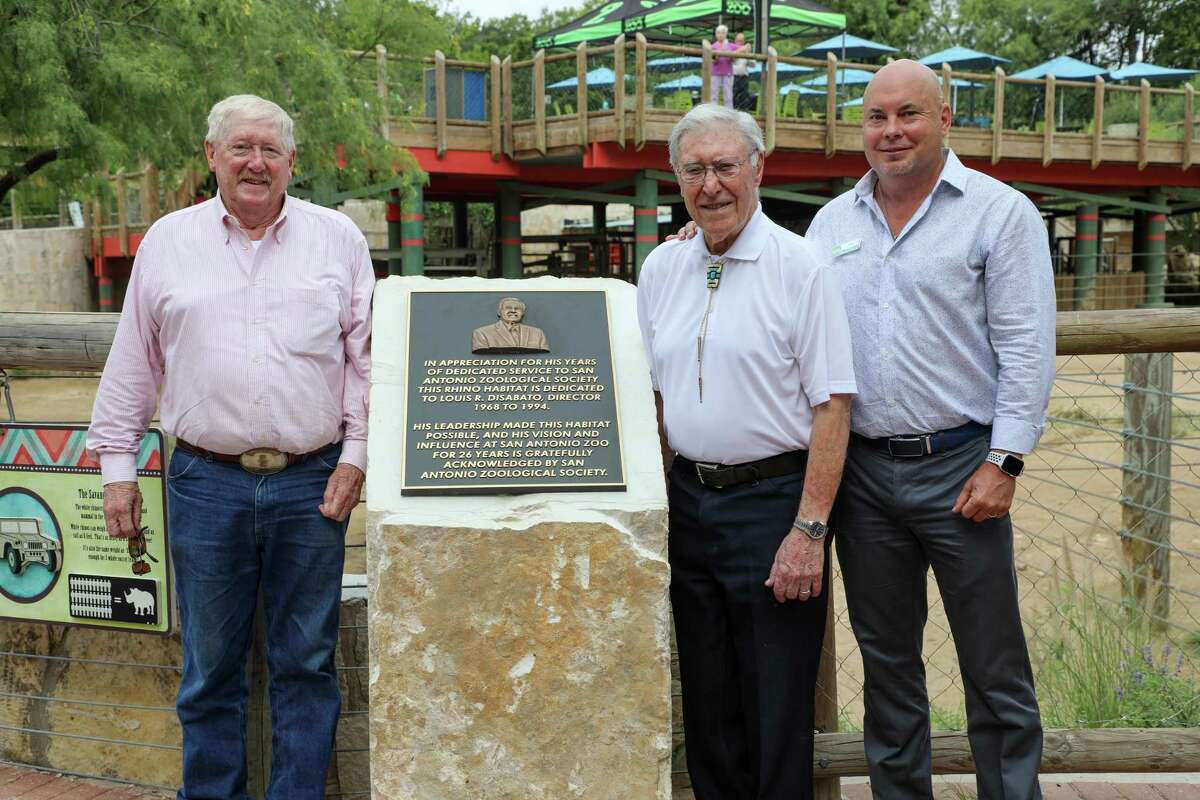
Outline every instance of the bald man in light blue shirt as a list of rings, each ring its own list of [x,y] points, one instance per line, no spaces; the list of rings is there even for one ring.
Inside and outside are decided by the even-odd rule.
[[[932,798],[929,709],[921,647],[927,614],[926,575],[932,565],[955,641],[963,678],[970,739],[981,800],[1031,800],[1041,797],[1038,776],[1042,746],[1041,724],[1019,612],[1009,509],[1023,461],[1041,436],[1055,369],[1055,302],[1047,230],[1034,204],[1010,187],[963,165],[943,144],[951,119],[934,73],[913,61],[897,61],[877,72],[864,97],[864,150],[872,168],[853,189],[821,208],[807,234],[841,281],[852,337],[859,394],[852,399],[851,440],[833,521],[852,625],[863,656],[865,675],[865,741],[873,795],[880,800]]]

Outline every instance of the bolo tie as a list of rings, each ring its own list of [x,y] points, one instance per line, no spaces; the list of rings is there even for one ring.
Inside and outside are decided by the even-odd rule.
[[[706,282],[708,290],[708,298],[706,306],[701,322],[697,340],[698,384],[699,402],[703,404],[703,366],[704,348],[710,315],[713,308],[717,289],[719,288],[724,262],[723,258],[709,262],[706,273]]]

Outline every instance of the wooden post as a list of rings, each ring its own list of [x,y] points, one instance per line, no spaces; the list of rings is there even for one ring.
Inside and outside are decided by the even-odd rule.
[[[117,174],[115,181],[117,200],[118,226],[118,233],[120,252],[122,256],[126,257],[130,256],[128,244],[128,215],[126,177],[122,170]]]
[[[837,100],[837,57],[831,52],[827,52],[827,79],[825,156],[831,159],[836,152]]]
[[[1105,89],[1106,85],[1102,76],[1095,76],[1093,130],[1091,166],[1093,170],[1099,165],[1102,159],[1102,151],[1104,115]]]
[[[616,140],[620,149],[624,149],[626,137],[625,112],[625,92],[624,87],[625,65],[625,36],[622,32],[614,42],[614,108],[616,127]]]
[[[489,125],[491,157],[494,162],[499,160],[503,149],[502,128],[502,114],[501,93],[502,77],[500,58],[493,54],[490,58],[490,94]]]
[[[767,60],[765,73],[762,78],[762,90],[764,94],[765,134],[765,155],[769,156],[775,148],[776,142],[776,129],[778,98],[777,79],[777,65],[778,55],[776,49],[770,45],[767,50]]]
[[[702,82],[700,99],[702,103],[708,102],[711,95],[711,91],[713,59],[711,44],[707,39],[702,39],[702,55],[701,76]]]
[[[645,132],[645,114],[647,82],[646,65],[646,49],[647,41],[643,33],[637,32],[635,40],[635,132],[634,137],[635,149],[639,151],[644,147],[646,139]]]
[[[447,122],[445,56],[441,50],[435,50],[435,92],[436,98],[435,107],[436,152],[439,159],[443,157],[447,149]]]
[[[948,63],[943,62],[941,69],[941,73],[943,97],[943,101],[947,104],[951,103],[953,96],[952,71],[951,67]]]
[[[1170,610],[1170,546],[1172,397],[1174,355],[1170,353],[1138,353],[1125,356],[1125,428],[1123,481],[1121,545],[1126,564],[1122,579],[1125,602],[1149,616],[1152,627],[1160,632],[1165,629]]]
[[[576,50],[576,74],[577,80],[576,103],[578,115],[577,119],[579,144],[581,150],[586,150],[588,143],[588,101],[587,78],[587,42],[580,42]]]
[[[1045,79],[1044,116],[1043,145],[1043,156],[1042,160],[1043,166],[1048,166],[1053,160],[1053,147],[1056,122],[1056,77],[1052,74],[1048,74]]]
[[[997,66],[994,73],[994,101],[992,125],[992,146],[991,163],[996,164],[1002,159],[1002,132],[1004,124],[1004,96],[1005,72],[1001,67]]]
[[[142,223],[147,226],[153,224],[161,215],[159,200],[159,169],[154,165],[147,162],[143,164],[140,192],[142,212]]]
[[[535,147],[540,154],[545,156],[547,148],[546,139],[545,76],[545,52],[543,48],[534,54],[533,65],[533,75],[535,135]]]
[[[1182,169],[1186,171],[1192,166],[1193,160],[1194,124],[1194,99],[1195,89],[1190,83],[1185,85],[1184,116],[1184,136]]]
[[[512,88],[513,84],[512,73],[512,60],[511,55],[505,57],[502,63],[502,108],[503,130],[503,150],[509,158],[513,158],[514,152]]]
[[[387,78],[387,52],[385,46],[381,44],[377,44],[375,49],[376,53],[376,93],[381,102],[381,110],[380,133],[384,139],[390,142],[390,126],[388,98],[389,94]]]
[[[13,230],[17,230],[22,229],[23,225],[20,206],[18,200],[16,186],[9,191],[9,197],[11,213],[11,225]]]
[[[815,729],[826,734],[838,732],[839,727],[839,714],[837,692],[837,664],[835,599],[832,584],[823,588],[828,595],[825,628],[815,694]],[[814,800],[841,800],[840,778],[836,777],[814,779]]]
[[[1138,169],[1143,171],[1148,162],[1148,148],[1150,117],[1150,84],[1146,79],[1142,79],[1140,83],[1139,123],[1138,136]]]

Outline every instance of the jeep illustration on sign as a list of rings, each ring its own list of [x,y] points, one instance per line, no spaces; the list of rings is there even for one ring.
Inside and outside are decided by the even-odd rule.
[[[44,565],[50,573],[57,572],[62,566],[62,546],[59,541],[44,534],[41,529],[40,521],[34,518],[10,517],[0,517],[0,546],[3,552],[3,558],[14,575],[22,574],[30,562]]]

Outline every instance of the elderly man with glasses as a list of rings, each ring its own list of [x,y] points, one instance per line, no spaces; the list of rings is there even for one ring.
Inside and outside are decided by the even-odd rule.
[[[708,103],[694,108],[676,125],[669,139],[670,160],[688,210],[704,236],[662,244],[646,260],[639,281],[638,316],[651,365],[665,464],[669,475],[671,595],[680,658],[688,768],[697,800],[795,800],[812,797],[814,693],[825,621],[829,514],[840,479],[847,442],[850,397],[855,391],[847,316],[836,283],[805,239],[773,223],[762,212],[756,195],[764,170],[762,134],[750,115]]]
[[[371,301],[374,279],[367,242],[350,218],[286,194],[296,155],[292,119],[275,103],[248,94],[217,102],[209,114],[204,148],[219,189],[217,197],[166,216],[153,225],[138,249],[122,312],[94,405],[87,445],[102,467],[106,524],[111,537],[136,536],[141,505],[136,466],[137,448],[158,401],[163,427],[178,438],[167,470],[168,514],[183,650],[183,673],[176,705],[182,728],[182,785],[177,800],[247,800],[246,743],[246,661],[259,590],[264,600],[273,738],[269,800],[315,800],[322,797],[341,705],[335,663],[347,518],[358,501],[365,468]]]

